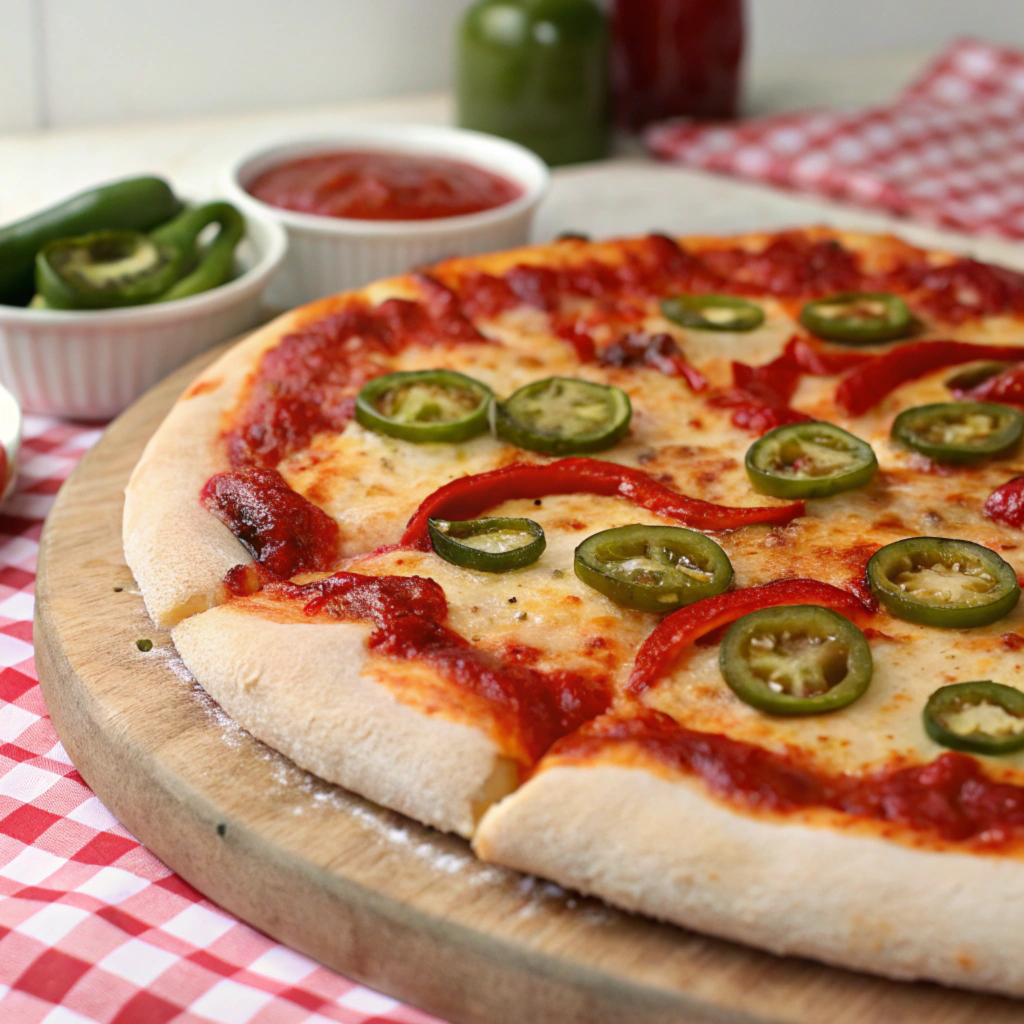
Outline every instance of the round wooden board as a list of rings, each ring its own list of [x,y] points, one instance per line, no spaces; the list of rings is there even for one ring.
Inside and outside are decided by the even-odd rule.
[[[682,1024],[686,1022],[820,1024],[864,1024],[893,1020],[938,1024],[1020,1022],[1021,1005],[1007,1000],[862,976],[796,959],[782,959],[622,913],[535,879],[478,863],[463,840],[426,828],[308,775],[234,725],[191,678],[174,652],[168,632],[153,627],[124,559],[120,540],[123,487],[148,438],[186,385],[216,354],[202,356],[152,390],[114,423],[61,490],[42,536],[36,592],[35,645],[39,678],[55,727],[76,767],[105,804],[157,856],[212,900],[268,934],[359,981],[460,1024]],[[154,641],[150,654],[135,647],[142,636]]]

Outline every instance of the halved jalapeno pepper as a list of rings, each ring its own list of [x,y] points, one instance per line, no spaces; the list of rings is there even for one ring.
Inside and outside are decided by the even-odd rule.
[[[832,610],[812,605],[794,605],[761,609],[740,619],[730,627],[721,643],[719,661],[721,672],[730,688],[745,702],[763,711],[778,715],[804,715],[831,712],[848,705],[860,697],[867,689],[873,675],[873,660],[866,637],[852,622]]]
[[[1024,693],[1012,687],[984,680],[942,686],[932,694],[923,711],[924,729],[935,742],[952,749],[982,754],[997,755],[1010,753],[1024,749]]]
[[[705,295],[682,295],[664,299],[661,304],[662,314],[668,319],[684,327],[692,329],[728,332],[746,332],[756,329],[764,322],[765,316],[762,307],[746,300],[726,295],[709,294]]]
[[[755,490],[760,493],[782,498],[821,498],[868,484],[877,469],[877,459],[870,445],[844,430],[827,422],[811,421],[780,426],[770,431],[748,449],[745,462],[748,475]]]
[[[495,428],[498,436],[522,448],[547,454],[590,453],[607,449],[619,441],[628,432],[632,411],[628,395],[621,389],[574,378],[553,377],[523,386],[505,401],[495,405]]]
[[[914,330],[915,323],[911,311],[902,299],[890,293],[851,292],[839,294],[807,303],[801,311],[800,322],[809,332],[823,339],[849,344],[868,344],[895,340],[909,336]]]
[[[579,579],[620,605],[647,612],[665,613],[724,592],[732,583],[733,569],[726,554],[719,545],[701,533],[680,527],[631,525],[602,531],[586,539],[575,550],[574,569]]]
[[[522,568],[537,561],[545,549],[546,541],[542,527],[534,521],[523,518],[492,517],[465,521],[428,520],[428,532],[435,552],[443,559],[458,566],[485,572],[500,573]]]
[[[494,395],[485,384],[449,369],[407,372],[397,372],[372,379],[362,389],[356,399],[355,418],[364,427],[375,432],[416,443],[465,441],[487,430],[489,408]]]
[[[1024,432],[1024,416],[1012,407],[997,403],[963,402],[949,402],[925,405],[904,410],[895,419],[890,433],[893,439],[937,462],[963,464],[975,463],[1016,446]]]
[[[867,579],[873,594],[894,616],[916,623],[941,628],[971,628],[990,624],[1004,617],[1017,605],[1020,589],[1015,571],[1006,561],[990,549],[969,541],[929,537],[913,537],[888,545],[877,552],[868,562]]]

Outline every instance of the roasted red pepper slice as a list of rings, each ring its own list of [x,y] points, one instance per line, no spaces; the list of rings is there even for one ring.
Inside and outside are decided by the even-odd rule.
[[[789,403],[798,386],[801,370],[791,359],[788,348],[783,354],[769,363],[755,366],[733,361],[732,366],[734,388],[711,399],[710,405],[735,410],[731,419],[734,425],[760,435],[779,426],[810,420],[810,416],[791,407]]]
[[[673,337],[666,333],[651,335],[638,332],[625,335],[607,347],[601,354],[599,362],[604,366],[621,367],[643,365],[649,366],[670,377],[684,377],[693,392],[702,392],[708,388],[708,379],[686,360]]]
[[[773,582],[723,594],[694,603],[667,616],[644,641],[638,652],[628,685],[629,692],[637,696],[656,683],[671,667],[683,650],[707,634],[752,612],[769,607],[810,604],[850,613],[864,613],[864,605],[850,592],[820,581],[799,578]]]
[[[835,397],[837,404],[851,416],[861,415],[875,406],[895,389],[905,383],[942,368],[982,359],[1016,360],[1024,354],[1024,349],[1018,346],[979,345],[954,341],[925,341],[901,345],[864,363],[851,371],[838,385]]]
[[[984,512],[988,517],[1018,529],[1024,529],[1024,476],[1018,476],[997,488],[989,497],[984,504]]]
[[[980,401],[989,401],[1024,406],[1024,362],[1007,368],[1002,372],[990,377],[966,393],[970,397]],[[1024,349],[1019,353],[1024,357]]]
[[[339,529],[334,519],[303,496],[292,490],[279,471],[253,467],[236,472],[220,473],[210,478],[202,489],[200,499],[203,506],[227,526],[259,563],[273,574],[286,579],[300,572],[324,571],[330,568],[336,556],[339,542]]]
[[[870,354],[849,349],[835,350],[827,348],[819,340],[797,335],[790,339],[780,359],[785,359],[793,369],[812,376],[828,376],[845,372],[877,357]]]
[[[425,499],[408,523],[400,545],[428,550],[430,545],[427,528],[428,519],[464,520],[476,517],[504,501],[520,498],[539,498],[550,495],[580,493],[623,497],[638,506],[698,529],[730,529],[757,523],[784,524],[803,514],[803,502],[786,505],[739,508],[722,506],[680,494],[657,482],[640,470],[608,462],[582,457],[571,457],[543,465],[518,463],[494,471],[463,477],[440,488]]]

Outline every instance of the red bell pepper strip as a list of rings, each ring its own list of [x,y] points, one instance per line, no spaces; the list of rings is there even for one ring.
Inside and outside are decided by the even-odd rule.
[[[640,695],[667,673],[682,652],[701,637],[750,613],[764,608],[788,605],[811,604],[851,613],[863,613],[865,609],[861,601],[847,591],[826,583],[804,578],[777,581],[726,593],[699,601],[667,616],[646,639],[639,649],[627,688],[632,695]]]
[[[784,360],[794,369],[812,376],[830,376],[849,370],[875,358],[871,354],[850,350],[842,351],[827,348],[815,339],[796,335],[787,344],[782,356],[776,362]]]
[[[709,385],[707,378],[686,360],[674,338],[666,333],[648,335],[641,332],[635,332],[623,336],[611,344],[601,353],[600,365],[618,367],[646,365],[658,370],[666,376],[684,378],[693,392],[698,393],[705,391]]]
[[[984,504],[984,514],[992,519],[1019,529],[1024,528],[1024,476],[1018,476],[997,488],[989,497]]]
[[[1018,346],[978,345],[954,341],[924,341],[901,345],[853,369],[838,385],[835,396],[837,404],[851,416],[860,415],[870,410],[895,389],[905,383],[942,368],[982,359],[1018,361],[1024,354],[1024,348]]]
[[[639,470],[608,462],[582,457],[572,457],[545,464],[517,463],[494,471],[463,477],[440,488],[425,499],[410,520],[401,541],[401,546],[430,550],[426,520],[433,518],[456,520],[469,519],[504,501],[521,498],[539,498],[550,495],[580,493],[623,497],[638,506],[698,529],[724,530],[757,523],[784,524],[803,514],[803,502],[785,505],[738,508],[722,506],[675,492]]]
[[[1013,405],[1024,406],[1024,364],[1017,364],[991,377],[967,392],[968,397],[978,401],[1004,403]],[[1024,357],[1024,350],[1020,354]]]

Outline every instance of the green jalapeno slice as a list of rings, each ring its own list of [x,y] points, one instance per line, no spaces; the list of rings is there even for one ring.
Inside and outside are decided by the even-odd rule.
[[[538,560],[547,546],[543,528],[534,521],[523,518],[492,517],[465,521],[428,520],[428,532],[435,552],[446,561],[461,567],[491,573],[502,573],[530,565]]]
[[[965,402],[950,402],[925,405],[904,410],[896,417],[891,430],[892,439],[940,463],[971,464],[1006,451],[1016,445],[1024,432],[1024,416],[1012,407],[997,403]]]
[[[748,450],[745,461],[747,472],[754,489],[760,493],[787,499],[821,498],[868,484],[877,469],[877,459],[870,445],[839,427],[826,422],[812,421],[780,426],[768,432]]]
[[[573,378],[553,377],[521,387],[504,402],[496,403],[494,409],[495,429],[498,436],[522,448],[547,454],[589,453],[603,450],[615,445],[628,431],[633,409],[628,396],[622,389]]]
[[[868,688],[873,672],[873,660],[866,637],[852,622],[832,610],[810,605],[795,605],[761,609],[738,620],[727,631],[720,646],[719,665],[725,681],[741,700],[758,709],[776,715],[805,715],[832,712],[857,700]]]
[[[583,541],[575,550],[574,569],[578,578],[619,605],[646,612],[665,613],[724,592],[732,582],[733,570],[728,557],[719,545],[701,533],[680,527],[631,525],[599,532]]]
[[[416,443],[467,441],[488,428],[488,412],[494,394],[485,384],[449,369],[407,372],[397,372],[372,379],[362,389],[356,399],[355,418],[364,427],[377,433]]]
[[[867,579],[873,594],[894,616],[919,624],[942,628],[970,628],[987,625],[1004,617],[1017,605],[1021,590],[1014,569],[996,553],[978,544],[962,540],[928,537],[913,537],[888,545],[875,553],[867,565]]]
[[[748,332],[764,324],[765,315],[761,307],[747,300],[725,295],[708,294],[704,295],[682,295],[664,299],[661,304],[662,314],[668,319],[684,327],[692,329],[728,332]]]
[[[1012,687],[984,680],[942,686],[931,695],[923,711],[923,721],[926,732],[937,743],[952,749],[974,753],[994,755],[1008,754],[1024,749],[1024,693]]]
[[[800,322],[809,332],[823,339],[848,344],[868,344],[895,340],[909,336],[914,330],[914,318],[906,303],[898,296],[888,293],[851,292],[839,294],[807,303],[801,311]]]

